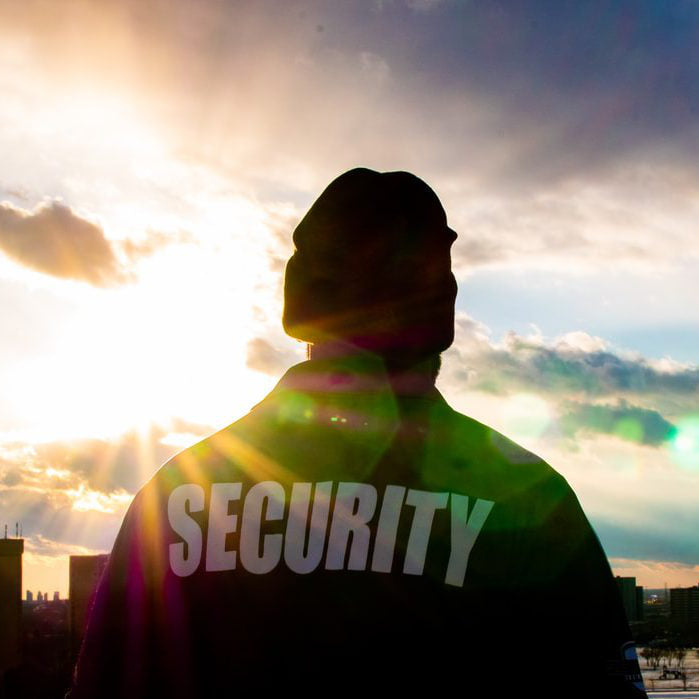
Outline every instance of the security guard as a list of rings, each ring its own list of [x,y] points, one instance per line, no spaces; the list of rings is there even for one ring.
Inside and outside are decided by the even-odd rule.
[[[290,368],[269,395],[240,420],[173,457],[136,496],[124,520],[98,591],[69,697],[220,697],[242,692],[292,691],[312,695],[414,691],[455,692],[465,696],[514,696],[530,688],[537,697],[645,697],[642,680],[618,590],[602,548],[567,481],[546,463],[489,427],[451,409],[435,386],[442,352],[453,343],[456,285],[449,260],[454,237],[437,196],[423,181],[408,173],[354,169],[332,181],[294,231],[295,252],[286,266],[284,324],[287,333],[310,344],[309,359]]]

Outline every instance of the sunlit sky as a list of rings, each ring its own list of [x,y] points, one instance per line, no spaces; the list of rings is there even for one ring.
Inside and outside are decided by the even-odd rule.
[[[282,333],[282,277],[296,223],[329,181],[352,166],[412,171],[434,187],[458,236],[452,258],[459,285],[456,342],[444,355],[438,387],[453,407],[495,427],[545,458],[573,486],[618,575],[635,575],[645,587],[695,585],[699,579],[699,202],[699,55],[696,50],[699,8],[694,2],[643,0],[509,3],[447,0],[285,1],[0,1],[0,519],[12,533],[20,521],[25,539],[24,588],[68,594],[67,555],[109,551],[132,494],[177,450],[242,416],[269,391],[287,368],[305,358],[305,346]]]

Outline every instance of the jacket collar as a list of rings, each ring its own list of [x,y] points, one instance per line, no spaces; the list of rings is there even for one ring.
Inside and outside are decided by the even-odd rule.
[[[364,354],[338,357],[306,360],[289,368],[273,389],[273,393],[288,390],[340,396],[344,394],[363,395],[390,394],[400,401],[414,399],[447,403],[428,374],[408,371],[398,375],[390,375],[382,359],[374,355]]]

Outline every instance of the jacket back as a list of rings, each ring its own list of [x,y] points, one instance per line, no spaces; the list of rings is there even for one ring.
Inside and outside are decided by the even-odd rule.
[[[397,395],[378,365],[364,358],[307,361],[290,368],[271,393],[242,419],[172,458],[136,496],[125,518],[98,590],[77,668],[71,697],[145,696],[206,697],[238,689],[300,689],[312,695],[336,691],[396,690],[423,687],[436,691],[459,688],[505,694],[530,681],[541,696],[645,696],[619,593],[604,553],[570,486],[551,466],[485,425],[452,410],[434,386],[417,394]]]

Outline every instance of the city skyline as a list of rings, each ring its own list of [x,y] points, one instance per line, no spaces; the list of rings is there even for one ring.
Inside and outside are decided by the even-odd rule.
[[[572,485],[618,576],[635,577],[643,587],[692,586],[699,578],[699,336],[699,247],[694,229],[698,206],[699,68],[692,31],[699,21],[698,7],[682,2],[556,3],[463,3],[447,0],[197,3],[86,2],[0,1],[0,152],[0,312],[7,330],[0,341],[0,525],[23,523],[25,588],[68,592],[68,555],[108,553],[133,494],[176,452],[242,416],[270,390],[288,367],[305,359],[305,346],[284,335],[281,325],[283,273],[295,224],[331,179],[354,166],[414,172],[435,189],[458,236],[451,253],[459,287],[455,344],[445,352],[437,386],[452,407],[492,426],[547,460]]]
[[[80,598],[86,597],[85,588],[89,592],[97,583],[96,571],[100,573],[109,558],[109,554],[76,555],[68,556],[68,565],[74,565],[74,572],[69,574],[69,587],[74,579],[85,580],[90,579],[89,585],[80,589]],[[617,575],[615,577],[621,588],[624,584],[631,585],[632,590],[642,590],[643,596],[638,598],[639,603],[645,603],[659,591],[663,592],[663,602],[670,603],[670,594],[679,590],[693,592],[699,588],[699,578],[695,584],[686,586],[671,587],[666,584],[661,588],[652,588],[645,586],[633,576],[626,577]],[[34,603],[54,601],[68,601],[72,599],[70,593],[62,597],[59,590],[54,590],[49,598],[48,590],[34,590],[25,588],[21,597],[22,603]],[[628,601],[624,600],[629,620],[636,620],[628,611]],[[25,541],[18,537],[7,537],[18,541]]]

